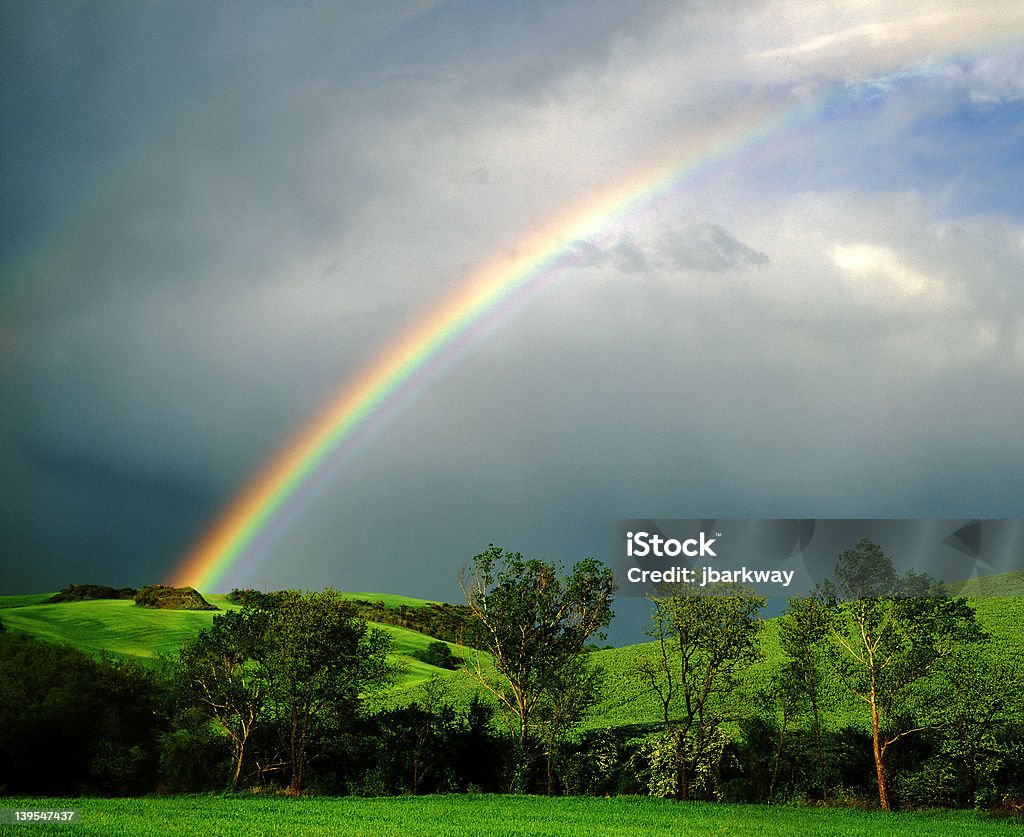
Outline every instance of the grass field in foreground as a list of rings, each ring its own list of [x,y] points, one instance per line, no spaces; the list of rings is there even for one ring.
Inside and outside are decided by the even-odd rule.
[[[886,813],[870,811],[670,802],[643,798],[525,797],[467,795],[387,798],[179,797],[131,799],[0,799],[0,808],[34,809],[81,809],[80,824],[0,825],[0,834],[57,833],[127,837],[134,835],[256,835],[285,834],[295,837],[318,835],[429,835],[433,834],[548,835],[690,834],[703,833],[770,835],[947,835],[951,834],[1008,835],[1021,833],[1011,820],[996,820],[971,812]]]

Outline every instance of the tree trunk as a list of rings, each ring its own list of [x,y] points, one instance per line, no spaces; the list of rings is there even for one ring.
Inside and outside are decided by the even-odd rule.
[[[681,736],[677,738],[677,751],[676,755],[677,763],[677,801],[687,801],[689,795],[690,771],[685,756],[685,743],[683,737]]]
[[[968,750],[966,764],[965,787],[967,798],[967,807],[972,810],[975,806],[977,787],[977,755],[975,747],[971,746]]]
[[[776,749],[774,766],[770,783],[768,795],[768,805],[773,804],[773,799],[781,764],[781,757],[783,752],[785,736],[787,731],[788,721],[784,714],[784,719],[780,731],[778,745]]]
[[[239,743],[235,769],[232,782],[232,793],[236,792],[243,765],[245,746],[247,734]]]
[[[818,770],[818,780],[820,787],[822,799],[827,802],[828,798],[828,793],[826,785],[823,751],[821,737],[820,714],[817,698],[816,688],[811,697],[813,720],[813,732],[815,741],[816,753],[816,758]]]
[[[887,787],[884,760],[884,751],[880,743],[879,714],[877,704],[874,677],[872,676],[870,699],[870,705],[872,720],[873,750],[880,803],[882,810],[891,811]]]
[[[297,742],[298,732],[298,719],[297,712],[294,705],[291,711],[290,744],[291,780],[289,786],[288,793],[292,795],[298,795],[301,785],[301,781],[299,761],[299,754]]]

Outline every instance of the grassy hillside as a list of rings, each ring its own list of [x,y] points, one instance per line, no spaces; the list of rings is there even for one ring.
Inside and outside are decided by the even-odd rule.
[[[0,610],[8,608],[13,608],[41,604],[54,594],[50,593],[42,593],[38,594],[31,594],[11,596],[0,596]]]
[[[160,654],[176,655],[182,642],[189,640],[211,624],[217,611],[189,611],[161,610],[139,607],[129,600],[99,600],[53,604],[42,603],[50,594],[0,597],[0,618],[7,629],[23,632],[47,641],[69,644],[88,653],[151,659]],[[402,665],[406,672],[398,684],[401,690],[412,689],[433,676],[449,677],[456,673],[436,668],[411,657],[414,652],[424,650],[435,639],[419,632],[390,625],[372,623],[390,634],[395,642],[394,660]],[[425,607],[430,602],[407,597],[355,594],[351,597],[385,602],[387,606]],[[223,611],[236,607],[223,595],[212,594],[204,597]]]
[[[151,658],[160,653],[177,653],[182,640],[192,638],[202,629],[209,626],[216,611],[183,611],[157,610],[140,607],[130,600],[98,600],[57,604],[25,604],[13,607],[8,606],[8,597],[4,597],[0,618],[8,629],[21,631],[48,641],[67,643],[89,653],[106,652],[117,655]],[[231,607],[222,596],[209,596],[210,602],[221,608]]]
[[[589,729],[627,725],[657,724],[660,718],[660,707],[652,694],[645,694],[636,673],[639,660],[656,650],[653,642],[595,652],[595,658],[607,670],[606,693],[603,702],[583,726]],[[985,648],[984,653],[1003,659],[1019,656],[1024,639],[1024,570],[964,582],[952,592],[965,596],[975,609],[982,627],[991,635],[992,641]],[[762,658],[746,671],[743,686],[749,697],[768,684],[773,674],[783,664],[783,654],[779,640],[777,619],[764,620],[761,636]],[[826,728],[836,729],[864,724],[866,716],[858,700],[835,685],[827,699],[831,706],[824,719]]]
[[[0,618],[9,629],[23,631],[43,639],[69,643],[90,653],[105,652],[147,659],[160,653],[175,654],[182,643],[210,624],[215,612],[149,610],[119,599],[46,605],[40,604],[48,594],[30,596],[0,597]],[[645,692],[635,674],[638,661],[656,649],[649,643],[593,652],[594,658],[608,673],[605,698],[584,726],[590,728],[657,724],[660,718],[657,700]],[[965,582],[956,592],[969,597],[982,623],[994,639],[987,653],[1003,657],[1019,653],[1024,631],[1024,571]],[[447,685],[449,697],[462,704],[479,690],[465,672],[444,670],[419,661],[411,655],[437,640],[425,634],[393,625],[376,624],[395,639],[394,659],[404,667],[405,674],[383,702],[404,703],[420,698],[422,683],[438,677]],[[776,619],[765,620],[762,635],[763,658],[748,671],[744,686],[751,695],[767,683],[782,661]],[[830,713],[830,724],[860,723],[863,714],[850,696],[836,693],[832,699],[838,712]],[[431,605],[428,600],[374,593],[352,593],[350,598],[382,603],[391,610]],[[221,595],[210,595],[205,598],[222,609],[234,607]],[[456,657],[469,652],[450,645]]]
[[[381,602],[386,607],[397,611],[401,606],[415,608],[442,603],[434,601],[405,596],[368,592],[345,593],[345,597],[374,603]]]

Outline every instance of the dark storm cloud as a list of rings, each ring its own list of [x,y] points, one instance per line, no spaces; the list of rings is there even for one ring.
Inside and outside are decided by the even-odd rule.
[[[752,266],[764,266],[770,262],[767,255],[744,244],[724,229],[714,224],[704,223],[685,230],[669,230],[664,233],[660,242],[662,252],[676,268],[684,270],[703,270],[716,273]]]

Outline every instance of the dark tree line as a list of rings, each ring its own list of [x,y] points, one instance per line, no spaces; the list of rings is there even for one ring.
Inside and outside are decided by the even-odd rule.
[[[95,659],[70,647],[52,644],[10,631],[0,632],[0,788],[11,793],[50,793],[73,794],[88,792],[117,795],[144,793],[153,790],[159,783],[160,738],[169,728],[171,690],[159,671],[142,667],[138,663],[106,657]]]

